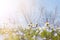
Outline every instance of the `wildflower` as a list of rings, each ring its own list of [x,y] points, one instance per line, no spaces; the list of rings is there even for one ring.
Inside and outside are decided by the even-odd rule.
[[[36,36],[34,34],[33,38],[34,40]]]
[[[55,33],[54,36],[57,36],[57,33]]]
[[[47,22],[46,21],[45,26],[49,26],[49,22]]]
[[[43,39],[44,40],[46,40],[45,36]]]
[[[42,27],[42,30],[46,30],[48,28],[46,27]]]
[[[20,32],[19,31],[20,35],[24,35],[22,34],[24,33]]]
[[[41,30],[41,27],[37,27],[38,30]]]
[[[39,34],[42,35],[40,34],[44,31],[42,30],[40,30]]]

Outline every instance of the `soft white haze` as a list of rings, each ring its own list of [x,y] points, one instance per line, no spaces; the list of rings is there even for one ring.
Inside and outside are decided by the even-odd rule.
[[[22,10],[26,12],[24,12],[25,14],[28,13],[31,8],[33,8],[34,5],[34,1],[33,0],[0,0],[0,26],[1,26],[1,24],[3,24],[3,23],[9,23],[10,21],[14,21],[14,20],[20,22],[21,24],[26,24],[22,22],[26,22],[24,21],[25,20],[22,14],[23,13]],[[9,18],[11,18],[9,19]],[[9,20],[11,20],[9,21]]]

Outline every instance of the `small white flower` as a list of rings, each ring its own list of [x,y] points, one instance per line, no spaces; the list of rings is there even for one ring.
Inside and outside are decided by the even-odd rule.
[[[45,40],[47,38],[44,37],[43,39]]]
[[[38,31],[39,30],[35,31],[38,32]]]
[[[46,30],[46,27],[42,27],[43,30]]]
[[[38,33],[40,34],[44,31],[42,30]]]
[[[24,35],[22,34],[24,33],[20,32],[19,31],[20,35]]]
[[[33,38],[34,40],[36,36],[34,34]]]
[[[57,33],[55,33],[54,36],[57,36]]]
[[[40,30],[41,30],[41,27],[36,28]]]

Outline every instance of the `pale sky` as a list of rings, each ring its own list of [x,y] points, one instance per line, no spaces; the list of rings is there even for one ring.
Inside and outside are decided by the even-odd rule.
[[[59,0],[0,0],[0,25],[3,24],[5,21],[7,23],[9,22],[8,20],[10,18],[11,22],[14,21],[13,19],[15,19],[15,20],[17,23],[21,23],[22,25],[28,24],[26,23],[25,19],[22,13],[24,13],[27,15],[31,18],[31,20],[33,23],[36,23],[35,19],[38,19],[39,15],[40,15],[40,11],[39,11],[39,8],[41,8],[41,7],[45,7],[45,9],[47,9],[48,11],[54,11],[55,7],[57,6],[58,7],[58,17],[57,18],[59,20],[60,17],[60,14],[59,14],[60,13],[59,10],[60,9],[60,6],[59,6],[60,1]],[[22,11],[23,10],[23,11]],[[44,17],[44,16],[43,16]],[[43,20],[43,19],[42,19]],[[29,21],[29,20],[28,20]],[[39,21],[39,20],[38,21]],[[43,22],[44,22],[44,21]]]
[[[5,23],[9,23],[9,17],[11,22],[15,20],[16,21],[20,22],[21,24],[25,24],[26,23],[24,17],[22,14],[22,9],[27,12],[28,10],[29,12],[30,8],[33,4],[34,3],[30,0],[0,0],[0,25],[1,25]],[[25,23],[23,23],[24,21]],[[25,14],[26,14],[26,13],[25,12]]]

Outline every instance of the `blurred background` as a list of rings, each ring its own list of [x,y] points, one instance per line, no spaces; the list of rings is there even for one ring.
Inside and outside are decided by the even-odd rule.
[[[48,17],[49,16],[51,15],[49,14],[54,15],[55,9],[56,11],[57,9],[56,18],[57,23],[59,21],[60,22],[59,20],[60,16],[59,12],[60,14],[59,10],[60,12],[60,4],[59,6],[60,1],[58,0],[0,0],[0,22],[1,20],[0,25],[6,22],[7,24],[9,19],[10,20],[13,21],[14,19],[18,24],[19,21],[20,24],[26,26],[27,23],[25,18],[24,15],[28,17],[29,15],[29,18],[27,18],[28,22],[30,17],[30,19],[33,23],[37,23],[37,20],[40,25],[40,23],[44,24],[46,16],[45,18],[45,13]],[[42,9],[44,13],[43,14],[41,13],[41,9]],[[38,18],[42,15],[44,15],[40,18]],[[52,16],[54,17],[56,16]],[[35,19],[36,19],[36,20],[35,21]],[[39,19],[39,20],[38,21],[38,19]],[[10,21],[9,20],[9,22],[10,22]],[[17,22],[17,21],[18,21],[18,22]]]
[[[31,21],[33,24],[37,24],[41,27],[43,27],[47,21],[48,22],[51,23],[49,24],[56,26],[54,27],[59,26],[60,26],[59,23],[60,25],[60,7],[59,3],[60,5],[60,0],[0,0],[0,28],[4,28],[5,29],[6,27],[6,29],[11,28],[19,28],[16,26],[20,25],[21,26],[22,25],[24,29]],[[3,38],[0,34],[0,40],[4,39]],[[2,29],[2,30],[3,30],[3,29]]]

